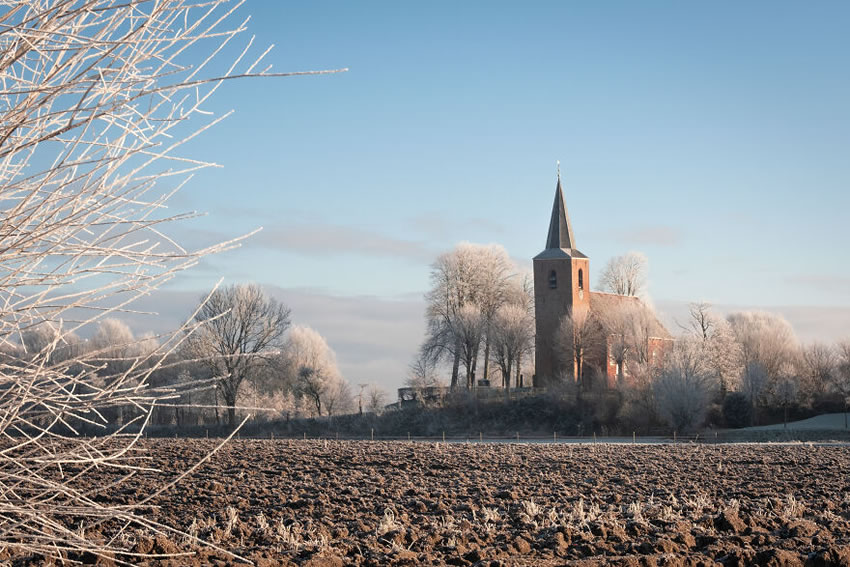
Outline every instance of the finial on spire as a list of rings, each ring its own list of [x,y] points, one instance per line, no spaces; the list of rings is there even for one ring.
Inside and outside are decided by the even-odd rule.
[[[561,175],[560,172],[560,161],[558,160],[556,160],[557,170],[557,176],[559,182],[560,180]]]

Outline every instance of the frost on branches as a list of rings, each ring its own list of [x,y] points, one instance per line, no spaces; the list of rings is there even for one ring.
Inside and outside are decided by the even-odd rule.
[[[269,75],[258,58],[246,59],[251,42],[234,45],[246,22],[230,22],[240,3],[209,0],[116,1],[112,0],[0,0],[0,309],[0,433],[4,439],[0,453],[0,539],[9,551],[60,557],[83,552],[106,557],[125,550],[128,530],[169,531],[145,519],[146,504],[158,491],[132,506],[113,507],[99,502],[98,493],[84,492],[76,483],[92,467],[119,467],[129,472],[141,464],[132,448],[157,401],[174,393],[148,388],[147,379],[187,335],[180,330],[165,337],[132,339],[119,351],[79,348],[77,336],[102,322],[101,331],[111,335],[122,330],[106,321],[207,254],[233,246],[233,242],[201,250],[188,250],[167,234],[172,222],[191,216],[170,213],[165,206],[168,198],[194,171],[212,164],[178,155],[181,145],[223,118],[204,111],[204,104],[226,78]],[[109,421],[110,409],[121,406],[136,409],[117,431],[137,433],[119,436]],[[98,437],[79,437],[82,427],[102,432]]]

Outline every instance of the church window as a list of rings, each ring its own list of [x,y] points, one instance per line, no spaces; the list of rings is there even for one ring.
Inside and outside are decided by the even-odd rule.
[[[549,288],[552,289],[556,289],[557,287],[557,275],[555,270],[551,270],[549,276]]]
[[[583,274],[583,270],[579,268],[578,273],[578,287],[579,291],[584,289]]]

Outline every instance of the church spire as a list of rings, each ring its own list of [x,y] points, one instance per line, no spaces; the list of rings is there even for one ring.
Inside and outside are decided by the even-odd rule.
[[[558,176],[557,185],[548,234],[547,240],[546,249],[571,249],[575,248],[575,241],[564,198],[560,175],[560,164],[558,161]]]

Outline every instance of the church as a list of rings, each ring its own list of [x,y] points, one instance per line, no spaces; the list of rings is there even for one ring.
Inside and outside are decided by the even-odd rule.
[[[536,334],[535,339],[535,364],[534,387],[547,387],[569,378],[586,385],[593,380],[604,381],[608,387],[616,386],[618,379],[629,378],[628,362],[613,353],[617,337],[599,325],[600,347],[580,365],[574,359],[572,363],[564,361],[563,336],[559,328],[566,317],[573,321],[586,320],[588,315],[599,315],[617,310],[638,310],[647,315],[638,350],[646,355],[649,362],[659,365],[664,353],[672,344],[672,337],[651,311],[638,298],[595,291],[591,291],[589,257],[578,250],[564,198],[559,172],[545,249],[533,259]]]

